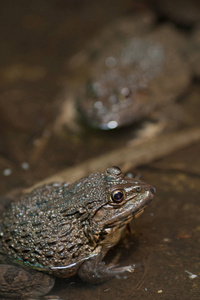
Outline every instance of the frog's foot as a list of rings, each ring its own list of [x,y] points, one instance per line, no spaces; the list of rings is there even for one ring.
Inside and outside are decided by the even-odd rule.
[[[113,277],[118,277],[125,272],[134,272],[135,268],[136,267],[140,265],[141,264],[134,264],[126,266],[119,267],[115,266],[107,266],[104,261],[99,261],[99,257],[94,257],[96,258],[91,258],[87,260],[83,263],[79,269],[78,274],[81,279],[89,283],[91,283],[96,284],[101,283]]]
[[[55,279],[43,273],[32,270],[28,271],[22,268],[10,265],[5,265],[0,265],[0,297],[9,298],[21,299],[31,297],[38,297],[47,294],[51,290],[54,285]]]

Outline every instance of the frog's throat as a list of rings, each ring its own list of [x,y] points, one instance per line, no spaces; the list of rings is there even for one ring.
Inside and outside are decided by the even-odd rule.
[[[118,231],[119,233],[124,231],[127,224],[129,223],[135,218],[142,214],[144,210],[147,205],[142,207],[136,211],[134,213],[125,215],[124,217],[119,219],[116,216],[116,219],[111,221],[113,222],[110,224],[106,224],[106,223],[94,233],[89,235],[90,237],[90,241],[95,244],[93,245],[104,244],[111,244],[111,246],[115,245],[119,240],[120,238],[114,242],[111,243],[110,240],[114,235],[115,237],[118,236],[119,238]],[[109,243],[106,242],[109,241]]]
[[[126,225],[134,218],[143,213],[144,209],[140,209],[133,217],[133,215],[128,218],[121,223],[117,224],[113,227],[109,227],[105,228],[104,229],[101,233],[99,237],[98,244],[102,245],[104,249],[108,249],[107,250],[117,244],[121,238],[123,234],[126,229]]]

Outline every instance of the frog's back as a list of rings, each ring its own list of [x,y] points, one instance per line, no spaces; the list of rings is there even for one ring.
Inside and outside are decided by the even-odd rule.
[[[65,270],[65,277],[75,274],[79,263],[90,256],[92,250],[84,231],[85,221],[87,224],[87,208],[90,206],[91,192],[94,200],[92,204],[94,209],[98,205],[98,199],[95,203],[96,198],[101,191],[103,182],[101,173],[99,173],[83,179],[71,185],[64,183],[54,183],[43,186],[36,189],[32,192],[23,196],[18,203],[13,203],[5,215],[1,227],[1,239],[3,251],[16,261],[40,270],[56,273],[57,268],[70,265],[70,270],[70,275]],[[95,189],[98,181],[99,188]],[[74,263],[74,268],[71,267]]]

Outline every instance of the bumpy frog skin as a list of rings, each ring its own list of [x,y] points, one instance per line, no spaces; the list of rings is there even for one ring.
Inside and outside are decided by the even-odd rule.
[[[101,262],[107,251],[119,241],[128,223],[147,206],[155,194],[155,189],[149,185],[137,179],[126,177],[117,166],[108,169],[103,173],[94,173],[69,185],[65,183],[54,183],[42,186],[27,194],[23,195],[18,203],[13,203],[10,208],[4,215],[0,228],[1,252],[7,255],[9,260],[14,261],[14,266],[7,266],[11,274],[11,268],[17,268],[31,276],[27,269],[32,269],[34,280],[37,278],[36,274],[50,278],[45,287],[40,289],[38,282],[36,283],[37,289],[33,286],[34,291],[19,291],[19,287],[11,286],[11,279],[8,286],[2,288],[1,295],[20,296],[29,295],[33,296],[47,293],[52,287],[54,283],[51,275],[66,278],[77,274],[85,281],[96,283],[103,281],[122,272],[130,270],[131,266],[121,267],[108,267]],[[6,270],[6,265],[3,265],[1,278],[4,285],[8,277]],[[28,281],[23,274],[26,287]]]
[[[70,63],[71,71],[74,71],[74,81],[77,80],[79,84],[73,96],[77,100],[78,110],[85,121],[92,127],[106,130],[132,124],[148,117],[155,119],[160,119],[167,118],[171,120],[171,115],[177,106],[172,107],[169,113],[167,108],[171,106],[187,89],[195,72],[195,68],[190,62],[189,56],[193,56],[193,51],[190,45],[194,45],[194,39],[185,36],[170,23],[155,28],[151,15],[145,14],[120,21],[107,27],[99,34],[97,39],[91,42],[85,50],[73,57]],[[200,58],[198,45],[192,47],[197,50],[196,53]]]

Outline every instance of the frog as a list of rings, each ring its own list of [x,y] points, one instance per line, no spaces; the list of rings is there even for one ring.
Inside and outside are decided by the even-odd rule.
[[[200,57],[199,44],[195,45],[195,39],[188,34],[176,28],[174,24],[169,22],[157,25],[155,18],[149,13],[144,13],[118,20],[103,29],[94,40],[90,41],[84,49],[72,57],[68,64],[69,72],[74,82],[76,82],[74,89],[64,102],[60,117],[61,123],[68,123],[69,119],[67,113],[72,115],[72,111],[66,104],[71,102],[76,108],[77,114],[86,124],[95,129],[108,130],[131,125],[147,120],[160,123],[162,129],[170,130],[189,123],[190,118],[181,109],[177,102],[182,96],[186,94],[196,72],[196,63],[191,63],[191,58],[194,51],[196,56]]]
[[[5,259],[0,267],[1,272],[0,291],[0,296],[17,298],[36,297],[47,294],[53,287],[56,277],[65,278],[77,275],[84,281],[95,284],[101,283],[110,278],[134,269],[134,264],[127,266],[106,265],[103,260],[107,252],[120,241],[129,223],[136,217],[140,215],[152,200],[156,192],[155,188],[139,179],[126,176],[118,166],[108,168],[103,172],[93,173],[71,184],[64,182],[55,182],[38,187],[30,192],[22,195],[19,201],[12,203],[9,209],[5,212],[0,224],[0,240],[1,246],[0,255]]]

